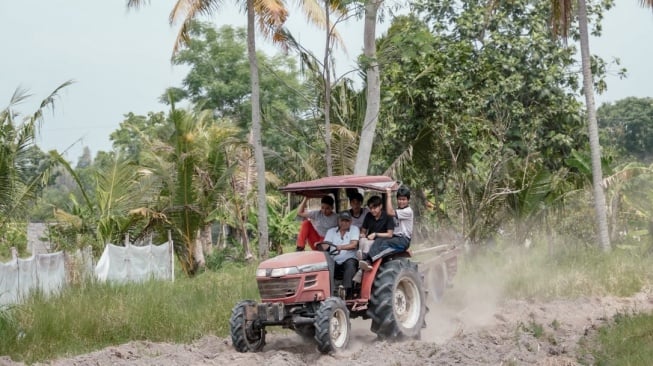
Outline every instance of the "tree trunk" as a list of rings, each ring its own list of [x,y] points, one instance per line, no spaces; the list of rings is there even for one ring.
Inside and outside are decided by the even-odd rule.
[[[261,120],[260,98],[259,71],[256,52],[255,37],[255,17],[254,0],[247,0],[247,35],[248,57],[250,65],[251,91],[252,125],[252,134],[257,170],[257,194],[259,254],[260,259],[264,259],[268,257],[268,228],[267,215],[266,192],[265,165],[262,143]]]
[[[205,259],[201,236],[201,231],[202,230],[198,229],[196,234],[195,243],[193,250],[193,254],[196,265],[196,268],[204,268],[205,266]]]
[[[379,66],[376,57],[375,30],[378,10],[384,0],[368,0],[365,6],[364,35],[364,53],[367,64],[366,75],[367,75],[366,106],[364,121],[361,132],[358,151],[354,170],[354,174],[361,175],[367,174],[373,144],[380,106],[380,89],[381,85],[379,71]]]
[[[210,256],[212,253],[214,249],[212,241],[212,225],[210,222],[209,224],[205,224],[201,229],[201,231],[200,236],[203,248],[205,254]]]
[[[607,215],[609,222],[608,230],[610,242],[613,243],[618,240],[619,226],[619,212],[621,204],[621,192],[618,186],[612,197],[605,198],[608,202],[606,207],[609,209]]]
[[[599,245],[604,252],[609,252],[611,249],[608,231],[605,194],[602,183],[603,177],[602,178],[601,155],[598,132],[598,128],[593,89],[593,78],[591,70],[589,44],[587,9],[585,0],[578,0],[578,8],[581,54],[583,81],[583,88],[585,96],[588,119],[588,127],[590,143],[594,200],[594,204],[598,229]]]
[[[330,114],[331,82],[330,84],[330,67],[329,69],[330,57],[331,30],[330,19],[330,0],[325,0],[326,39],[323,70],[323,78],[325,91],[324,96],[324,107],[325,129],[325,154],[327,173],[326,171],[327,176],[333,176],[333,165],[331,153],[331,137]]]

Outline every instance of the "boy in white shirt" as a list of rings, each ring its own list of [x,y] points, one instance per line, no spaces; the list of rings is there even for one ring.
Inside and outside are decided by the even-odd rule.
[[[390,238],[382,238],[376,239],[367,254],[363,254],[363,258],[359,263],[360,268],[367,271],[372,269],[372,263],[377,260],[388,255],[399,252],[403,252],[409,248],[413,229],[413,209],[409,206],[410,196],[410,190],[404,186],[400,186],[396,193],[397,203],[397,210],[392,207],[391,188],[386,188],[386,214],[395,219],[395,228]]]

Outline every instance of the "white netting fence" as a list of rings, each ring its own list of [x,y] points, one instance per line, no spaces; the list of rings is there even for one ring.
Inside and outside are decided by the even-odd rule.
[[[0,263],[0,305],[17,303],[28,296],[33,291],[38,289],[45,294],[50,294],[58,291],[63,287],[66,282],[65,257],[63,252],[55,252],[57,253],[39,254],[26,259],[21,259],[15,258],[7,263]]]
[[[101,281],[130,282],[136,282],[150,279],[173,280],[173,264],[172,247],[171,242],[167,242],[160,245],[136,246],[128,245],[123,247],[112,244],[107,244],[95,268],[96,277]]]
[[[171,240],[161,245],[132,246],[134,245],[118,246],[108,243],[96,266],[93,267],[90,251],[78,252],[70,257],[63,252],[37,254],[27,259],[13,258],[10,262],[0,263],[0,306],[10,304],[20,303],[24,299],[33,291],[38,290],[47,295],[55,293],[61,289],[69,282],[78,280],[79,277],[94,276],[100,281],[129,282],[138,282],[151,279],[168,280],[174,280],[174,259]]]

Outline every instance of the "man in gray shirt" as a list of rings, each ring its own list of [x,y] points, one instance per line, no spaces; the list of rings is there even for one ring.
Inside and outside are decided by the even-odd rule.
[[[323,241],[326,234],[327,230],[336,226],[338,222],[337,217],[333,210],[334,204],[334,199],[330,196],[324,196],[321,200],[321,206],[320,210],[316,210],[306,211],[306,205],[308,198],[304,197],[298,209],[298,216],[305,218],[300,228],[297,239],[296,246],[296,251],[303,251],[307,242],[314,251],[315,249],[315,243]]]

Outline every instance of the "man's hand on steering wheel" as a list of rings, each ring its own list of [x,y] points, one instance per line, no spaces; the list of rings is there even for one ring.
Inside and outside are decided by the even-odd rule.
[[[323,241],[315,244],[316,248],[320,251],[328,251],[330,255],[335,255],[339,254],[340,250],[338,246],[328,241]]]

